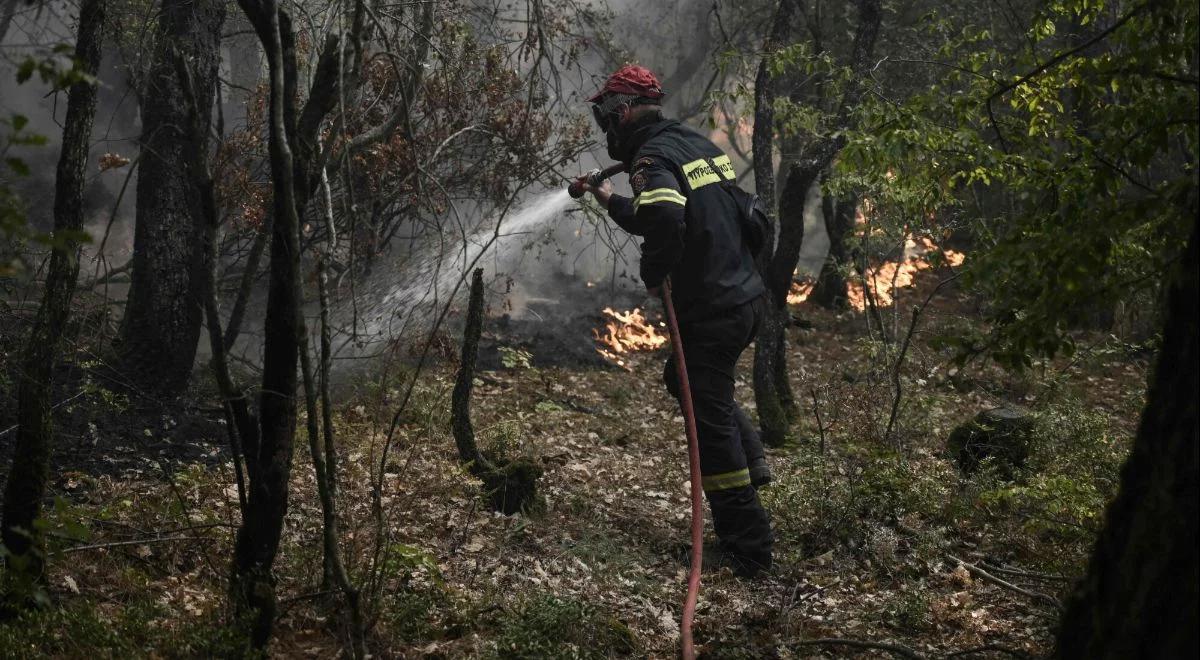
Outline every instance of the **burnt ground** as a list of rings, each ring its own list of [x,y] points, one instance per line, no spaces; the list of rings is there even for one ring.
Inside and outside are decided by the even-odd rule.
[[[228,462],[229,454],[223,418],[216,399],[200,402],[193,395],[174,400],[163,400],[139,391],[99,357],[89,356],[79,362],[61,365],[54,374],[53,413],[54,444],[51,460],[51,474],[86,474],[94,476],[127,477],[148,474],[169,475],[181,469],[200,464],[218,465]],[[7,387],[0,393],[0,455],[8,462],[16,437],[16,371],[10,373]],[[0,490],[7,481],[8,470],[0,472]]]
[[[882,437],[892,390],[878,369],[885,350],[869,339],[862,313],[797,308],[812,327],[789,329],[790,370],[801,403],[794,442],[769,453],[777,481],[762,492],[778,534],[776,571],[762,580],[743,582],[724,570],[705,573],[696,625],[696,639],[707,657],[887,657],[882,650],[811,643],[824,637],[899,644],[926,658],[988,645],[1036,655],[1049,650],[1054,606],[975,574],[957,563],[958,558],[1033,593],[1059,600],[1082,569],[1109,488],[1137,421],[1145,383],[1145,359],[1096,337],[1080,344],[1091,349],[1023,374],[1010,374],[984,363],[956,369],[934,340],[939,332],[974,318],[973,302],[947,290],[925,316],[902,376],[906,397],[894,436]],[[381,466],[382,451],[401,390],[362,379],[337,406],[345,545],[354,577],[366,585],[372,609],[371,650],[379,657],[675,657],[686,570],[674,558],[688,531],[686,456],[679,408],[660,386],[662,352],[634,355],[625,369],[593,368],[587,363],[483,369],[476,384],[472,413],[480,443],[491,452],[532,457],[544,467],[538,507],[510,518],[489,512],[478,485],[458,464],[447,426],[451,364],[433,366],[421,381]],[[50,581],[53,597],[122,633],[133,650],[104,641],[128,655],[206,655],[224,616],[226,568],[239,510],[231,465],[212,442],[213,454],[174,471],[170,481],[155,471],[59,475],[54,486],[66,506],[47,515],[52,529],[73,517],[84,521],[87,541],[57,538]],[[276,571],[282,604],[273,657],[339,657],[345,628],[320,587],[319,508],[300,424],[286,532]],[[960,476],[943,448],[950,430],[986,407],[1017,404],[1032,409],[1047,422],[1047,458],[1019,484]],[[49,653],[72,658],[92,652],[85,637],[51,630],[29,633]],[[379,476],[389,552],[371,569],[375,536],[370,483]],[[487,325],[495,346],[542,346],[547,339],[503,329],[497,320]],[[752,409],[749,352],[742,361],[736,396]],[[583,318],[560,325],[569,340],[586,328]],[[902,308],[922,298],[934,280],[922,279]],[[125,442],[151,417],[119,427]],[[1072,483],[1066,475],[1096,474]],[[967,657],[1008,657],[983,651]]]
[[[479,369],[504,369],[505,361],[500,349],[517,349],[528,353],[529,366],[541,368],[551,367],[612,368],[617,365],[597,352],[593,332],[609,319],[601,311],[605,306],[620,310],[658,307],[653,299],[641,290],[592,285],[576,278],[557,277],[545,288],[554,292],[552,297],[527,299],[521,308],[510,313],[501,304],[500,313],[486,323],[480,344]]]

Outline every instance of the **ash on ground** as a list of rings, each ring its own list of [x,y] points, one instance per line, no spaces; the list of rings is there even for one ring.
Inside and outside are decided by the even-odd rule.
[[[657,322],[660,304],[642,289],[594,285],[582,280],[561,278],[553,289],[554,297],[527,297],[518,290],[510,291],[501,314],[486,318],[479,348],[478,368],[485,370],[501,369],[512,365],[513,361],[527,360],[529,367],[588,367],[602,369],[619,368],[599,351],[595,333],[612,319],[601,311],[606,307],[624,310],[638,308],[644,309],[647,317]]]

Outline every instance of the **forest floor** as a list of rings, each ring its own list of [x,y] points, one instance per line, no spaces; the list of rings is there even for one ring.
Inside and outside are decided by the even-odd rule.
[[[1141,411],[1149,354],[1105,336],[1084,337],[1077,355],[1013,374],[981,361],[956,369],[936,338],[978,316],[970,300],[947,288],[924,314],[901,372],[903,395],[894,433],[884,438],[894,390],[888,374],[897,346],[870,339],[863,314],[796,307],[812,327],[789,329],[790,367],[799,410],[794,442],[768,452],[776,481],[760,493],[777,529],[776,566],[769,576],[746,582],[724,570],[705,572],[695,628],[696,639],[706,657],[883,657],[911,650],[909,657],[1006,657],[1043,654],[1050,648],[1057,604],[1082,570]],[[686,448],[679,408],[660,385],[664,351],[633,355],[623,369],[513,367],[478,374],[472,412],[481,445],[496,454],[531,456],[543,466],[537,507],[510,518],[490,512],[477,483],[458,463],[447,420],[454,365],[435,366],[421,377],[384,458],[389,426],[404,393],[399,376],[367,378],[341,394],[337,430],[341,450],[340,497],[346,553],[370,609],[370,648],[376,657],[675,657],[687,570],[676,557],[689,536]],[[239,514],[234,472],[208,392],[198,387],[191,410],[142,407],[104,383],[85,378],[87,395],[65,406],[72,419],[52,486],[56,504],[45,516],[51,536],[50,610],[0,626],[2,656],[203,656],[223,652],[228,563]],[[321,583],[320,515],[304,427],[299,424],[286,532],[276,568],[281,606],[272,657],[337,657],[345,646],[344,607]],[[984,409],[1017,405],[1032,412],[1037,430],[1026,466],[1011,473],[994,464],[962,477],[944,447],[950,431]],[[885,320],[906,330],[909,310],[937,280],[922,276]],[[749,350],[740,369],[737,398],[752,411]],[[831,638],[903,646],[892,651],[819,641]],[[372,480],[381,474],[382,528],[373,513]],[[379,528],[388,542],[376,552]]]

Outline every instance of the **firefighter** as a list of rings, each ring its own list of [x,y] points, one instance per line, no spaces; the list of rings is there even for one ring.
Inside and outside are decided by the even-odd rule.
[[[626,65],[608,77],[601,90],[589,99],[596,122],[606,136],[609,156],[625,164],[634,197],[615,195],[609,182],[593,187],[584,180],[578,181],[625,231],[643,237],[640,275],[649,292],[659,295],[664,278],[670,277],[672,300],[676,308],[698,431],[702,486],[711,509],[718,540],[718,561],[748,578],[771,566],[773,536],[768,517],[759,501],[756,489],[771,480],[759,434],[734,399],[736,360],[754,338],[761,318],[760,299],[766,291],[740,227],[737,207],[722,183],[736,180],[730,158],[707,138],[677,121],[662,117],[661,104],[664,93],[652,72],[638,65]],[[664,380],[671,395],[680,396],[673,355],[665,365]]]

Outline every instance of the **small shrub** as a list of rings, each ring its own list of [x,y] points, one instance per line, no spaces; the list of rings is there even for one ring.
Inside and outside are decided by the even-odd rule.
[[[636,651],[635,640],[629,628],[614,617],[605,614],[589,603],[547,595],[524,599],[518,606],[504,615],[500,621],[496,644],[496,657],[510,659],[543,658],[599,658],[631,654]]]
[[[870,450],[846,457],[815,454],[803,448],[791,462],[778,466],[772,486],[762,491],[764,502],[774,519],[777,535],[792,540],[783,547],[800,545],[802,555],[820,554],[839,545],[864,546],[881,526],[894,527],[899,520],[913,517],[940,523],[950,518],[951,488],[955,481],[948,465],[938,460],[919,464],[909,462],[889,451]]]
[[[1029,461],[1014,483],[1007,479],[1006,469],[990,460],[983,461],[979,472],[966,483],[966,495],[974,504],[976,522],[985,525],[1001,524],[1009,527],[1011,533],[1020,535],[1036,543],[1054,546],[1040,548],[1034,555],[1082,561],[1099,528],[1105,507],[1116,492],[1120,468],[1128,452],[1129,441],[1115,436],[1106,417],[1073,401],[1065,401],[1040,412],[1031,438]],[[1062,547],[1073,547],[1075,552],[1062,552]]]
[[[217,615],[207,615],[178,626],[163,626],[163,620],[174,617],[163,606],[151,601],[136,601],[124,604],[115,614],[103,613],[93,602],[78,600],[62,606],[24,612],[0,625],[0,647],[5,657],[140,657],[166,655],[172,657],[245,657],[245,648],[236,628],[224,624]]]

